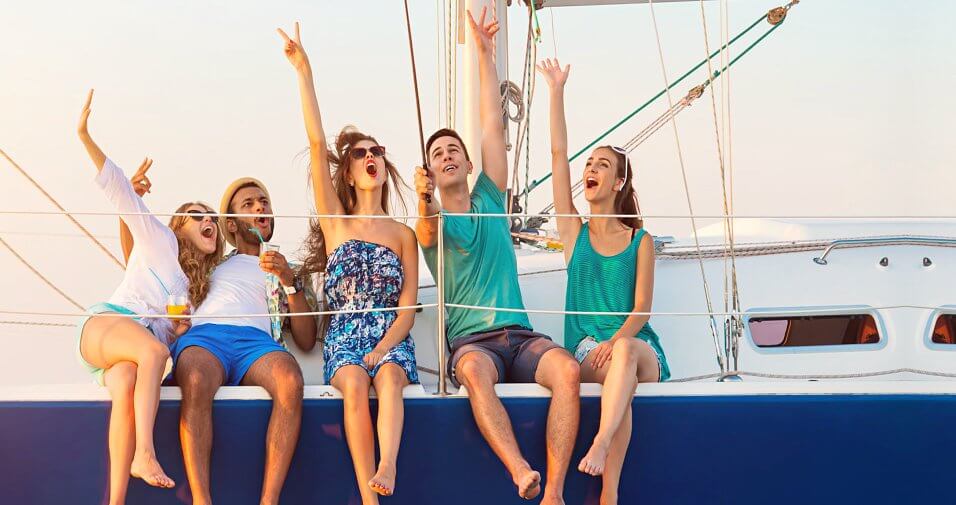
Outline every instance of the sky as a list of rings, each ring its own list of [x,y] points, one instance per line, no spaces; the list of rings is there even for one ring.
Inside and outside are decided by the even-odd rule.
[[[303,42],[313,64],[325,128],[330,135],[349,123],[379,138],[409,183],[420,152],[402,3],[396,0],[281,2],[96,1],[3,2],[0,24],[0,147],[70,211],[110,211],[93,182],[94,170],[76,136],[76,121],[88,88],[97,89],[89,129],[104,151],[130,174],[145,155],[153,158],[153,192],[145,201],[155,212],[171,212],[180,202],[200,199],[216,204],[229,181],[242,176],[258,177],[269,186],[278,214],[306,214],[313,209],[306,181],[306,143],[294,73],[284,56],[276,29],[301,21]],[[642,210],[649,215],[688,215],[676,144],[679,140],[695,214],[721,213],[719,166],[712,108],[728,109],[737,214],[808,215],[955,215],[950,196],[956,181],[956,143],[952,142],[956,101],[956,58],[951,24],[956,4],[942,1],[804,0],[792,10],[786,23],[732,68],[728,103],[719,100],[728,90],[717,85],[718,102],[713,106],[708,93],[677,118],[678,135],[667,125],[633,153]],[[662,88],[663,80],[649,7],[645,4],[545,9],[538,16],[542,32],[537,57],[557,57],[573,66],[566,93],[571,149],[577,150]],[[0,214],[0,236],[83,306],[104,300],[118,283],[122,272],[62,217]],[[440,4],[434,0],[410,0],[426,135],[441,126]],[[673,80],[706,54],[699,2],[655,4],[667,74]],[[0,310],[74,311],[5,250],[0,248],[0,274],[10,288],[0,291]],[[0,157],[0,211],[48,211],[54,208]],[[539,79],[531,111],[530,174],[535,179],[549,170],[547,86]],[[509,79],[521,84],[527,13],[515,3],[509,12]],[[731,0],[728,7],[729,33],[735,34],[777,3],[764,0]],[[279,219],[276,238],[286,252],[296,251],[307,228],[303,219]],[[78,219],[114,251],[119,251],[115,218],[86,216]],[[664,110],[663,99],[607,139],[620,146]],[[687,219],[650,219],[646,226],[654,234],[688,236]],[[712,49],[720,45],[719,2],[705,3]],[[551,200],[547,183],[533,193],[530,208],[535,213]],[[676,97],[706,77],[702,71],[675,90]],[[21,334],[23,328],[0,325],[0,335]],[[572,163],[572,178],[580,177],[583,161]]]

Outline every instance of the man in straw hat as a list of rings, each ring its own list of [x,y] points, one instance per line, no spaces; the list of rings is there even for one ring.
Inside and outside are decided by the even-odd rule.
[[[212,404],[215,393],[222,385],[250,385],[263,387],[274,400],[266,438],[266,464],[261,500],[263,504],[277,504],[297,442],[301,421],[303,382],[301,371],[295,359],[285,348],[283,329],[289,330],[294,341],[303,350],[312,350],[316,341],[316,319],[312,316],[281,317],[281,314],[292,314],[312,311],[302,283],[282,254],[275,250],[260,252],[261,244],[270,240],[275,229],[270,198],[266,187],[254,178],[241,178],[230,184],[222,197],[220,214],[266,215],[262,217],[226,217],[222,229],[226,239],[235,248],[214,271],[207,299],[196,309],[191,330],[178,339],[171,348],[175,363],[174,375],[182,391],[180,432],[187,475],[195,504],[210,504],[210,462],[212,442]]]

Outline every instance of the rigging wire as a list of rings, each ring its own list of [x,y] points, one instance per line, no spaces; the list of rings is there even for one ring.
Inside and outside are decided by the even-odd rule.
[[[651,14],[664,83],[669,106],[673,109],[674,103],[670,91],[671,85],[668,81],[666,66],[658,26],[654,9],[653,0],[648,0],[649,9]],[[683,185],[689,212],[693,215],[693,208],[680,141],[679,133],[675,118],[671,117],[669,121],[673,130],[682,177]],[[707,309],[708,313],[713,313],[713,307],[700,247],[700,243],[695,219],[691,218],[691,224],[695,245],[698,255],[698,259]],[[711,333],[714,340],[717,356],[718,365],[721,372],[726,371],[726,365],[721,352],[721,348],[717,333],[716,320],[713,314],[709,315]]]
[[[0,148],[0,154],[42,194],[76,226],[89,238],[108,256],[121,268],[125,270],[125,264],[118,259],[106,246],[93,236],[93,234],[71,215],[67,213],[64,207],[55,199],[35,180],[4,151]]]
[[[52,289],[67,301],[82,311],[86,309],[54,284],[35,267],[21,255],[8,243],[0,236],[0,242],[8,251],[33,273]]]

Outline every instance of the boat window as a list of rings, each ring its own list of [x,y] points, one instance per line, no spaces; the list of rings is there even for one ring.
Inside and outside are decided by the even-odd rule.
[[[749,319],[749,329],[754,343],[760,348],[869,344],[880,343],[881,337],[874,316],[867,314],[848,314],[846,315],[833,315],[782,317],[757,317]]]
[[[932,336],[932,342],[939,344],[956,344],[956,319],[956,315],[952,314],[940,314],[935,323]]]

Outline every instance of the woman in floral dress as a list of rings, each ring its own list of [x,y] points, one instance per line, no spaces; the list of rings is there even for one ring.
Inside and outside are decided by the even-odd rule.
[[[363,216],[350,218],[320,217],[313,222],[308,240],[308,255],[303,267],[306,273],[325,272],[325,294],[330,310],[368,310],[364,312],[334,315],[320,324],[320,334],[327,327],[324,353],[326,381],[343,393],[345,429],[363,504],[378,504],[378,495],[391,495],[395,490],[396,463],[403,422],[403,386],[418,381],[414,353],[414,345],[409,333],[414,321],[414,309],[388,310],[398,306],[415,307],[418,279],[418,254],[416,237],[412,228],[387,217],[391,192],[397,190],[401,180],[394,166],[385,156],[385,149],[372,137],[347,126],[337,137],[334,146],[328,146],[323,128],[309,60],[302,47],[297,23],[294,38],[281,31],[286,56],[296,70],[311,155],[311,179],[317,212],[323,216]],[[373,434],[369,404],[369,390],[373,385],[378,399],[378,436],[381,458],[376,472]]]

